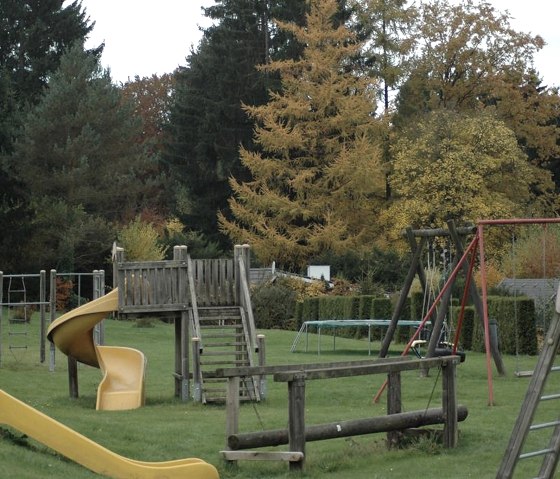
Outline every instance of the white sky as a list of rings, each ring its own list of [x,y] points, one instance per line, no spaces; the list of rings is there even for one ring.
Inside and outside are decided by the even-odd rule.
[[[186,65],[186,58],[189,54],[191,45],[196,47],[201,36],[199,26],[207,27],[211,23],[202,14],[201,7],[213,5],[215,0],[161,0],[157,1],[135,0],[82,0],[82,4],[91,20],[97,23],[86,46],[95,46],[104,41],[105,48],[102,60],[103,67],[110,68],[113,81],[122,82],[137,75],[141,77],[173,72],[179,65]],[[558,22],[560,7],[558,0],[487,0],[499,10],[508,10],[514,18],[512,24],[516,30],[542,35],[548,45],[537,54],[535,66],[546,84],[560,86],[560,28]]]

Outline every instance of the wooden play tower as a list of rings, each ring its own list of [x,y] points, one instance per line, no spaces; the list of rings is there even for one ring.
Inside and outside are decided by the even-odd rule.
[[[251,366],[257,366],[259,346],[254,321],[249,291],[250,250],[248,245],[236,245],[233,259],[191,259],[185,246],[175,246],[173,260],[141,262],[126,262],[123,248],[114,249],[114,281],[119,290],[119,315],[130,316],[147,316],[172,318],[175,325],[175,395],[187,401],[191,395],[196,400],[204,403],[225,401],[226,392],[224,379],[216,378],[213,373],[217,368]],[[244,381],[240,389],[240,399],[260,400],[259,381]],[[193,349],[190,361],[189,349]]]

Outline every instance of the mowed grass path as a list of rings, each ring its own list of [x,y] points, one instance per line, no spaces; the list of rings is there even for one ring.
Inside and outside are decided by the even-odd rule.
[[[197,456],[217,466],[222,478],[274,478],[293,477],[285,463],[267,462],[240,462],[237,468],[226,468],[218,451],[224,448],[225,410],[223,406],[183,403],[173,397],[173,326],[156,320],[154,328],[136,328],[133,322],[106,320],[106,344],[135,347],[143,351],[148,358],[146,407],[132,411],[112,412],[95,411],[96,389],[101,377],[99,369],[79,365],[80,399],[69,400],[66,357],[56,351],[56,371],[48,372],[48,362],[39,364],[38,325],[35,317],[30,327],[29,350],[10,353],[5,329],[2,336],[3,355],[0,370],[0,388],[117,453],[134,459],[156,461]],[[458,401],[469,408],[469,417],[460,426],[459,448],[448,451],[428,438],[403,450],[387,451],[384,444],[384,434],[380,434],[308,443],[305,472],[297,477],[367,479],[424,477],[431,478],[494,478],[530,380],[513,376],[518,363],[520,369],[531,369],[537,358],[505,357],[507,377],[493,377],[495,404],[489,408],[485,358],[483,354],[468,352],[467,361],[458,368]],[[360,377],[308,382],[306,388],[306,423],[310,424],[360,418],[385,414],[385,396],[379,404],[372,404],[372,397],[385,379],[379,376]],[[0,431],[0,460],[3,478],[90,478],[98,476],[11,429],[3,427]],[[337,351],[332,351],[332,338],[323,334],[321,355],[317,356],[317,336],[310,335],[308,352],[303,351],[305,341],[301,342],[297,352],[289,353],[296,333],[292,331],[261,331],[267,336],[267,364],[285,364],[367,359],[367,340],[336,338]],[[244,404],[241,409],[240,432],[287,427],[287,389],[285,384],[275,383],[270,379],[268,383],[268,399],[258,404]],[[441,382],[437,371],[431,371],[430,377],[421,377],[416,373],[405,373],[402,380],[404,411],[440,406]],[[528,459],[519,469],[519,477],[535,477],[538,461]],[[539,414],[545,420],[558,417],[557,405],[551,404]],[[560,392],[560,380],[552,376],[547,390]],[[395,345],[392,354],[399,354],[403,345]],[[377,353],[378,343],[374,344],[373,354]]]

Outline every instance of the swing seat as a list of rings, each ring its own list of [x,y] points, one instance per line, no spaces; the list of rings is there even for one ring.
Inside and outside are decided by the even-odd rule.
[[[460,362],[462,363],[466,360],[466,355],[464,351],[457,351],[453,354],[453,344],[446,342],[440,342],[436,348],[434,352],[435,357],[440,357],[447,356],[456,355],[460,357]],[[414,353],[419,359],[423,359],[425,357],[421,354],[420,347],[428,342],[425,340],[414,340],[411,345],[411,349]]]

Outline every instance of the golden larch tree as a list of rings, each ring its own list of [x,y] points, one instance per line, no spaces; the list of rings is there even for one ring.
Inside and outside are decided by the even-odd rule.
[[[264,71],[281,75],[281,92],[270,92],[270,102],[261,106],[245,106],[245,111],[255,122],[255,139],[258,151],[240,150],[242,162],[251,172],[252,180],[245,183],[231,179],[233,194],[230,205],[235,219],[228,221],[222,214],[219,218],[222,231],[235,241],[251,244],[258,258],[264,262],[276,261],[284,267],[299,268],[315,255],[326,251],[339,252],[346,249],[359,249],[371,242],[377,215],[385,192],[385,177],[381,153],[383,122],[375,117],[375,89],[371,78],[358,76],[352,67],[352,60],[358,53],[360,46],[351,32],[344,25],[336,25],[337,2],[333,0],[316,1],[311,2],[306,27],[278,22],[280,27],[292,33],[297,40],[306,46],[301,59],[272,62],[261,67]]]

